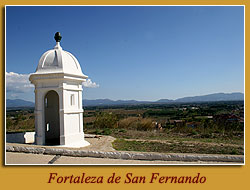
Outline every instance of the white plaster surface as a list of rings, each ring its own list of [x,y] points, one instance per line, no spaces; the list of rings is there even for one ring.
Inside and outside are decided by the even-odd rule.
[[[60,42],[57,42],[56,47],[55,45],[54,49],[46,51],[41,57],[36,71],[37,74],[43,74],[60,72],[73,74],[76,75],[83,75],[80,65],[77,59],[70,53],[62,49],[61,45],[60,47]]]
[[[79,148],[88,146],[91,144],[87,141],[83,140],[79,140],[78,142],[70,144],[62,145],[61,144],[62,147],[75,148]]]

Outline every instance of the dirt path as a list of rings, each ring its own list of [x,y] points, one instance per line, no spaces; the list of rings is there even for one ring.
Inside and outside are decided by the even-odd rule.
[[[86,134],[85,136],[85,140],[89,142],[91,144],[88,146],[80,149],[89,150],[107,151],[115,151],[115,150],[112,146],[112,142],[117,138],[115,138],[111,136],[94,135],[90,135]]]
[[[85,140],[89,142],[91,144],[88,146],[80,148],[76,148],[60,146],[49,146],[30,144],[21,144],[24,147],[29,147],[44,148],[42,147],[50,148],[54,148],[54,147],[62,149],[69,149],[76,150],[74,149],[85,150],[102,151],[116,151],[112,146],[112,142],[117,138],[115,138],[111,136],[95,135],[89,134],[85,134]],[[20,144],[18,143],[7,143],[6,145],[15,145],[19,146]]]

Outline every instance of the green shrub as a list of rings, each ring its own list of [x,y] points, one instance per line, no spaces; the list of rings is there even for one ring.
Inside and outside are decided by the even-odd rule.
[[[107,128],[105,128],[102,132],[103,135],[110,135],[112,133],[111,129]]]
[[[94,133],[97,135],[98,135],[102,134],[102,130],[98,129],[96,129]]]
[[[211,138],[213,136],[210,134],[205,133],[207,134],[201,134],[201,138]]]
[[[238,154],[238,151],[236,149],[232,149],[231,154],[234,155]]]
[[[112,113],[102,112],[100,113],[96,116],[96,118],[94,122],[94,127],[97,128],[103,129],[108,128],[116,128],[117,126],[117,119],[116,115]]]
[[[198,135],[198,132],[194,130],[192,130],[191,133],[193,135]]]
[[[126,133],[128,131],[124,129],[121,129],[117,132]]]

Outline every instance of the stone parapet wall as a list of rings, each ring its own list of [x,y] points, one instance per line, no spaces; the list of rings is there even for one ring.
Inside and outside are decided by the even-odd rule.
[[[142,152],[138,153],[136,152],[114,151],[104,151],[82,150],[78,150],[61,148],[57,147],[53,148],[28,146],[6,145],[6,152],[14,152],[33,153],[38,154],[59,155],[63,156],[82,157],[86,157],[105,158],[114,159],[137,160],[150,160],[173,161],[181,161],[194,162],[198,161],[221,162],[233,162],[241,164],[245,163],[244,162],[244,156],[232,155],[208,155],[202,154],[204,155],[188,154],[174,154],[152,153],[146,153]]]
[[[21,143],[26,144],[24,143],[33,144],[35,141],[35,132],[16,132],[14,133],[7,133],[6,136],[6,142],[9,143]]]

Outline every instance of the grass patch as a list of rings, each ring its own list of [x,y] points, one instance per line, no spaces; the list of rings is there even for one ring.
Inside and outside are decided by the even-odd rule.
[[[134,140],[130,141],[122,139],[118,139],[113,142],[113,146],[116,150],[123,151],[131,151],[150,152],[171,153],[189,153],[210,154],[224,154],[243,155],[244,151],[243,147],[236,147],[228,146],[214,145],[210,146],[206,144],[193,144],[181,142],[164,143],[158,142],[138,141]]]
[[[218,143],[222,143],[240,145],[244,145],[244,135],[231,137],[226,135],[222,136],[221,134],[212,134],[212,137],[206,137],[206,135],[198,134],[194,134],[176,133],[164,131],[160,132],[161,131],[144,131],[132,130],[114,129],[110,135],[116,138],[127,139],[133,139],[154,140],[164,140],[185,141],[194,141],[199,142]],[[88,130],[84,132],[87,133],[92,133],[92,131]]]

